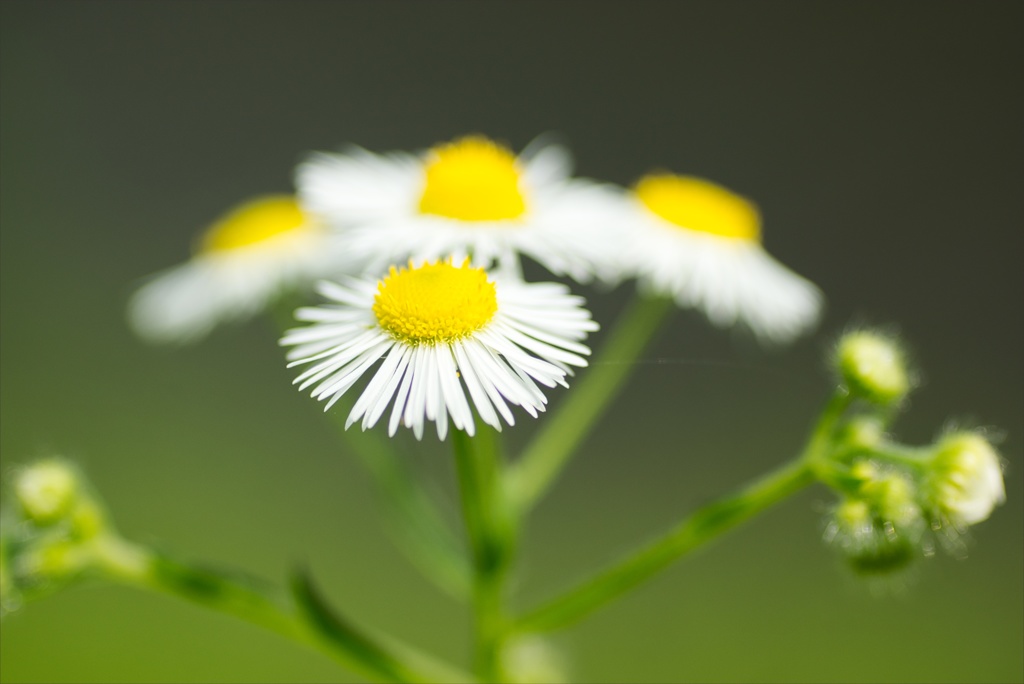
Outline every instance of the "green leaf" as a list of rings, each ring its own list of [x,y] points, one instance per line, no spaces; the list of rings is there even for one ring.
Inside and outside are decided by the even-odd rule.
[[[349,666],[363,674],[380,681],[417,683],[438,682],[470,682],[472,678],[390,639],[361,630],[331,607],[325,600],[306,571],[300,569],[293,574],[291,586],[300,614],[319,637],[334,647],[335,652],[342,656]]]

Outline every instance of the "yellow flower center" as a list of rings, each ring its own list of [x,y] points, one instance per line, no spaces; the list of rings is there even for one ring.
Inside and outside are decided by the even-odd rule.
[[[482,136],[468,136],[457,141],[433,147],[425,168],[426,183],[419,205],[420,212],[466,221],[492,221],[514,219],[522,215],[527,207],[519,186],[520,174],[515,155],[508,149]]]
[[[285,195],[264,196],[247,202],[230,211],[211,226],[200,239],[198,249],[200,253],[223,252],[254,245],[291,232],[308,228],[310,223],[293,197]]]
[[[484,269],[470,267],[466,261],[458,268],[447,261],[407,268],[391,267],[390,272],[379,284],[372,309],[381,327],[397,339],[413,345],[449,342],[469,336],[487,324],[498,310],[494,283],[489,282]]]
[[[741,240],[756,241],[760,239],[760,218],[758,210],[754,204],[722,187],[701,179],[664,173],[646,175],[638,181],[634,189],[636,196],[652,213],[682,228],[708,233],[721,237]]]

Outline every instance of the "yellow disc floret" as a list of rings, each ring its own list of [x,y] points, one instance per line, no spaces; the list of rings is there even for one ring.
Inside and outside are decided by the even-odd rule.
[[[508,149],[482,136],[469,136],[450,143],[437,146],[432,149],[425,167],[425,187],[419,203],[420,212],[466,221],[495,221],[515,219],[526,211],[526,203],[519,184],[520,174],[515,155]]]
[[[682,228],[708,233],[721,237],[742,240],[755,241],[760,239],[760,217],[756,205],[718,185],[698,178],[659,173],[645,176],[636,184],[634,191],[639,200],[654,214]]]
[[[379,284],[373,307],[379,325],[395,338],[413,345],[448,342],[467,337],[486,325],[498,310],[494,283],[489,282],[484,269],[470,267],[467,262],[457,267],[446,261],[417,267],[401,268],[392,267],[389,273]]]
[[[199,248],[200,253],[222,252],[251,246],[291,232],[305,229],[311,225],[293,197],[287,195],[264,196],[247,202],[230,211],[210,227],[200,239]]]

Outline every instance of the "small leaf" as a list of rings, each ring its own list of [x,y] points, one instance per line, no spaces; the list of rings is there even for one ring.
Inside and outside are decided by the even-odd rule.
[[[419,682],[424,680],[372,639],[357,628],[328,605],[303,568],[293,573],[291,587],[300,612],[319,636],[332,643],[338,650],[349,658],[352,666],[377,679],[390,682]]]

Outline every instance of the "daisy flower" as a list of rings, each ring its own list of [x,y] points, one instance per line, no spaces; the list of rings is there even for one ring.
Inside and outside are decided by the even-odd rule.
[[[295,180],[303,204],[344,232],[348,250],[365,263],[367,273],[379,273],[391,264],[411,259],[432,261],[454,255],[470,257],[473,265],[519,273],[519,254],[530,257],[555,274],[569,276],[578,281],[617,280],[619,250],[617,234],[606,218],[618,195],[611,187],[569,177],[572,164],[568,150],[558,145],[535,144],[517,157],[510,149],[481,136],[469,136],[434,147],[420,156],[403,153],[380,155],[355,147],[341,154],[318,153],[299,166]]]
[[[256,313],[283,290],[330,274],[337,262],[337,249],[329,232],[299,208],[294,196],[276,195],[256,198],[233,209],[212,225],[199,239],[192,259],[155,275],[134,294],[129,303],[129,322],[140,336],[154,342],[192,342],[204,336],[219,322],[243,319]]]
[[[288,352],[289,366],[309,365],[295,380],[301,390],[312,387],[312,397],[328,400],[326,411],[376,364],[381,363],[350,411],[346,426],[361,420],[362,430],[374,426],[391,403],[389,434],[394,435],[400,423],[422,438],[425,420],[435,421],[438,437],[444,440],[450,419],[455,428],[474,434],[473,409],[486,424],[501,430],[501,417],[509,426],[515,423],[509,405],[519,405],[533,417],[545,409],[546,399],[540,387],[564,386],[573,366],[584,367],[590,350],[579,341],[598,327],[578,296],[571,295],[564,285],[552,283],[528,284],[512,278],[491,280],[484,269],[473,267],[466,260],[458,267],[450,260],[392,269],[381,281],[348,278],[344,285],[322,282],[317,290],[333,304],[299,309],[295,317],[312,325],[289,331],[280,343],[295,347]]]
[[[772,342],[786,342],[809,330],[817,322],[822,300],[819,289],[775,260],[762,248],[760,215],[754,204],[722,187],[698,178],[658,173],[645,176],[633,187],[630,205],[630,240],[627,253],[642,288],[657,294],[673,297],[680,306],[701,308],[713,324],[723,327],[744,323],[761,339]]]

